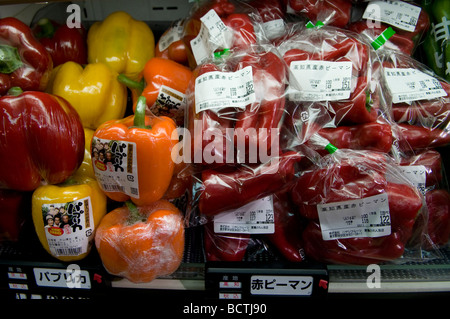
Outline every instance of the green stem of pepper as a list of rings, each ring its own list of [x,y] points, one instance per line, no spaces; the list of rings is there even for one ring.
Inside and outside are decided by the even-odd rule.
[[[128,224],[126,225],[131,225],[135,224],[139,222],[145,222],[146,220],[145,216],[141,214],[138,208],[132,201],[129,200],[125,202],[125,204],[129,211],[129,215],[126,222]]]
[[[370,91],[368,89],[366,92],[366,108],[369,113],[370,113],[373,105],[373,102]]]
[[[7,45],[4,44],[0,45],[0,73],[7,74],[9,74],[13,72],[19,68],[23,65],[23,63],[19,54],[17,48]]]
[[[38,21],[38,25],[40,28],[39,32],[38,32],[37,36],[39,39],[44,38],[52,38],[56,30],[53,24],[50,20],[46,18],[43,18]]]
[[[119,74],[117,78],[118,81],[129,88],[130,89],[138,90],[137,91],[138,95],[141,95],[145,87],[145,80],[143,79],[140,81],[139,82],[131,79],[127,77],[127,76],[123,74]]]
[[[23,90],[19,87],[12,87],[8,90],[7,95],[12,96],[18,96],[23,93]]]
[[[140,96],[137,100],[136,108],[134,114],[134,120],[133,127],[142,128],[151,128],[151,126],[146,126],[145,123],[146,100],[144,96]]]

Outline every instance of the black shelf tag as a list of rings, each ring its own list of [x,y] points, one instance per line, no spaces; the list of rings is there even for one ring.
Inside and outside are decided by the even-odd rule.
[[[243,262],[207,262],[205,268],[205,287],[208,297],[214,299],[223,299],[234,300],[260,298],[272,298],[276,297],[289,298],[312,298],[323,297],[327,295],[329,279],[327,268],[324,265],[292,263],[263,263],[259,262],[255,263]]]

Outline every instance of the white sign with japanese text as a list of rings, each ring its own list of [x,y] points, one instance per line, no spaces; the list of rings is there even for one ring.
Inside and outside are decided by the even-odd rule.
[[[323,240],[333,240],[347,238],[370,237],[379,237],[386,236],[391,234],[391,225],[387,192],[381,194],[360,199],[338,202],[317,205]]]
[[[313,286],[313,276],[290,276],[268,275],[252,275],[251,278],[251,282],[250,293],[253,295],[283,295],[308,296],[312,294]]]

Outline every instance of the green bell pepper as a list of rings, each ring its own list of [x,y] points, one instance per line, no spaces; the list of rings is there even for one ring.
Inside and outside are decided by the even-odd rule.
[[[435,71],[436,74],[443,77],[447,80],[450,80],[450,1],[446,0],[424,0],[422,4],[424,9],[427,11],[430,17],[431,25],[430,30],[424,40],[423,46],[423,50],[426,64]]]

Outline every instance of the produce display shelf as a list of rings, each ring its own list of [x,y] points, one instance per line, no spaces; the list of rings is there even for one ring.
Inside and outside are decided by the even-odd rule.
[[[148,283],[134,283],[122,278],[109,275],[103,267],[100,259],[94,247],[88,257],[82,260],[73,262],[62,262],[48,255],[39,244],[38,239],[30,235],[31,231],[27,232],[27,238],[15,243],[0,243],[0,300],[19,299],[94,299],[110,295],[117,295],[137,294],[141,296],[159,296],[169,293],[181,294],[184,298],[205,297],[215,300],[226,298],[236,298],[251,301],[253,296],[249,293],[250,279],[252,275],[264,274],[274,276],[292,276],[303,275],[312,276],[317,280],[324,277],[326,288],[320,296],[331,298],[382,296],[423,296],[430,294],[442,296],[450,295],[450,248],[441,248],[439,257],[425,261],[394,264],[390,263],[379,265],[379,286],[374,286],[373,276],[374,272],[366,266],[346,265],[328,265],[309,263],[289,263],[269,250],[256,255],[249,255],[243,262],[235,263],[206,262],[201,246],[202,236],[201,228],[187,228],[185,255],[179,269],[170,275],[159,277]],[[90,288],[72,289],[42,284],[46,271],[50,281],[56,278],[56,273],[63,274],[74,264],[85,274],[89,274]],[[235,278],[242,286],[229,292],[218,289],[221,279],[226,277]]]

